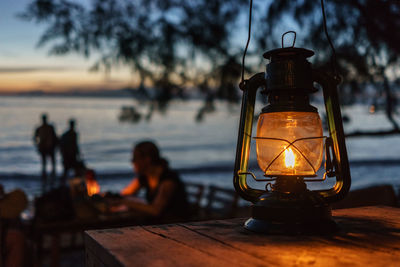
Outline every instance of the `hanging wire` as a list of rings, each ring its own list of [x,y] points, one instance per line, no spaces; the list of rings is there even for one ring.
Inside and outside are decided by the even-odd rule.
[[[332,70],[335,76],[338,76],[337,69],[337,61],[336,52],[327,30],[326,17],[325,11],[324,0],[321,0],[321,7],[323,18],[323,25],[325,34],[328,42],[331,48],[332,52],[331,62]],[[242,60],[241,81],[242,84],[244,81],[245,59],[246,55],[250,41],[251,37],[251,33],[252,13],[252,8],[253,2],[254,1],[250,0],[249,10],[248,37],[243,55]]]
[[[244,81],[245,62],[245,59],[248,48],[250,41],[251,36],[251,32],[252,14],[252,6],[253,2],[254,1],[250,0],[249,13],[249,18],[248,37],[245,48],[242,59],[242,63],[241,78],[241,83],[245,82]]]
[[[338,77],[337,68],[337,61],[335,49],[332,42],[330,38],[327,30],[326,17],[324,4],[324,0],[321,0],[321,6],[323,18],[323,25],[325,34],[328,42],[331,48],[332,52],[331,61],[331,65],[333,73],[336,76],[334,77]]]

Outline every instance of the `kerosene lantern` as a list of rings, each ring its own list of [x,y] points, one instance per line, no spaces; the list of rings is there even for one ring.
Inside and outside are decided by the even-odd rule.
[[[340,82],[338,77],[314,68],[307,59],[314,55],[313,51],[301,48],[289,47],[276,49],[265,53],[263,57],[270,61],[265,72],[256,74],[240,84],[243,94],[234,175],[234,187],[241,197],[252,202],[252,217],[246,221],[245,228],[255,232],[270,233],[329,233],[337,228],[331,217],[331,203],[341,200],[349,191],[351,180],[337,90],[337,86]],[[257,178],[248,168],[256,94],[259,88],[265,88],[262,92],[268,96],[268,105],[263,108],[258,120],[256,139],[257,158],[258,164],[264,174],[264,178]],[[313,83],[319,84],[323,91],[329,136],[323,136],[322,124],[316,107],[310,105],[310,94],[317,91]],[[331,179],[336,178],[335,186],[325,190],[308,190],[306,182],[323,182],[326,178]],[[266,190],[251,188],[246,181],[249,175],[258,182],[266,182]],[[325,156],[325,173],[318,178],[317,173],[323,161]]]

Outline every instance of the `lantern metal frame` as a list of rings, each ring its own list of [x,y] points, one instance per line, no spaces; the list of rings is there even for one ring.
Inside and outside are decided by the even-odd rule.
[[[258,73],[241,83],[240,87],[243,93],[233,180],[235,189],[241,197],[253,203],[252,210],[252,217],[245,224],[245,228],[253,231],[267,233],[276,233],[333,232],[337,227],[331,217],[331,204],[344,198],[350,189],[351,179],[337,89],[341,79],[320,69],[314,69],[306,59],[314,54],[313,51],[301,48],[290,47],[277,49],[265,53],[264,57],[271,60],[267,67],[267,72]],[[274,101],[272,96],[276,93],[283,99],[271,106],[264,108],[262,112],[269,111],[275,112],[284,111],[307,111],[316,112],[316,109],[309,104],[308,96],[317,90],[312,86],[314,82],[320,85],[323,93],[329,134],[326,140],[326,171],[323,178],[306,180],[302,177],[289,178],[284,176],[272,178],[258,179],[248,170],[256,94],[260,88],[264,88],[264,92],[269,94],[269,101]],[[326,175],[330,177],[336,176],[336,184],[328,190],[317,190],[311,191],[307,189],[305,181],[321,181],[325,180]],[[275,190],[263,190],[251,188],[247,182],[247,177],[250,173],[256,181],[275,181]]]

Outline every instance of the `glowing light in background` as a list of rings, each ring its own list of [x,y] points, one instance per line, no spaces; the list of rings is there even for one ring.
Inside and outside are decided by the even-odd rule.
[[[86,183],[87,188],[87,192],[88,196],[92,196],[99,193],[100,191],[100,187],[98,183],[94,180],[87,180]]]

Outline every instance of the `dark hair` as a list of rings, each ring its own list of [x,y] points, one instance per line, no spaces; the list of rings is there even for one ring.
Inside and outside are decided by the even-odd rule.
[[[69,118],[69,124],[70,128],[74,128],[75,124],[75,119],[71,118],[70,120]]]
[[[44,112],[41,116],[41,118],[43,122],[47,122],[47,114],[45,113]]]
[[[139,156],[145,156],[150,157],[152,163],[155,164],[164,164],[168,165],[167,161],[164,159],[160,157],[160,153],[158,148],[153,142],[149,141],[143,141],[138,143],[134,146],[133,153],[134,154],[135,152],[139,154]]]

